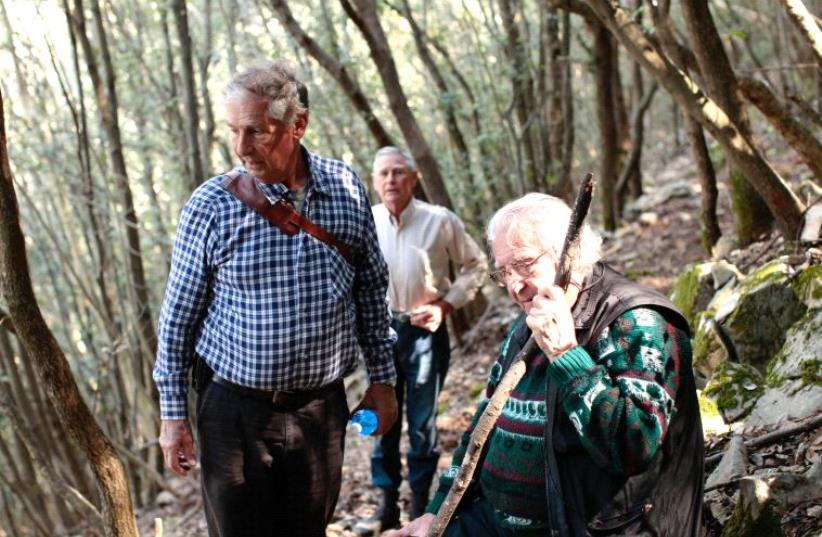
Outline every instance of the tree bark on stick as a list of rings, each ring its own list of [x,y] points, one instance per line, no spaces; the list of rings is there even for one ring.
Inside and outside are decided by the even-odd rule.
[[[452,486],[428,532],[427,537],[440,537],[448,525],[472,479],[484,446],[511,393],[525,374],[528,362],[539,349],[532,335],[517,355],[495,390],[471,435],[465,457]],[[583,180],[573,209],[560,258],[559,267],[553,283],[565,290],[570,280],[572,263],[578,258],[581,232],[591,204],[594,186],[593,175],[589,173]]]
[[[29,276],[25,242],[20,227],[17,201],[13,185],[7,150],[2,95],[0,97],[0,293],[7,305],[14,328],[21,343],[35,364],[42,383],[46,388],[55,412],[59,414],[72,436],[88,457],[99,486],[107,536],[139,536],[123,465],[114,448],[96,422],[81,396],[66,358],[46,324],[38,307]]]

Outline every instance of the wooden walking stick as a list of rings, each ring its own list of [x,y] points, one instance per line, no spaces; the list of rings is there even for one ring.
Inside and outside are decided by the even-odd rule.
[[[512,363],[495,390],[477,424],[470,438],[465,457],[449,492],[428,532],[426,537],[440,537],[447,526],[470,483],[485,443],[511,393],[525,373],[527,365],[538,349],[533,335],[531,335]],[[582,226],[590,208],[594,187],[593,174],[588,173],[581,184],[572,212],[554,284],[565,290],[570,280],[572,262],[578,258]]]

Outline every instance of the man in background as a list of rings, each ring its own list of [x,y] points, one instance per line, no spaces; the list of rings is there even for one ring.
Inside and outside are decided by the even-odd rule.
[[[450,345],[445,319],[452,311],[472,301],[487,272],[487,261],[481,249],[467,233],[458,217],[448,209],[415,199],[413,194],[418,178],[414,160],[404,151],[388,145],[376,153],[373,166],[373,183],[382,203],[373,207],[379,245],[388,265],[390,277],[388,295],[393,317],[392,327],[399,335],[393,358],[399,378],[395,387],[400,413],[405,403],[410,451],[407,456],[408,478],[412,493],[410,516],[413,520],[423,513],[428,501],[429,491],[439,458],[436,427],[437,401],[449,365]],[[402,420],[398,421],[384,436],[376,441],[372,461],[372,481],[382,492],[381,504],[375,516],[356,525],[354,530],[360,535],[378,535],[380,531],[398,526],[400,513],[398,503],[401,474],[400,444]],[[460,268],[458,276],[451,282],[449,266],[452,262]]]

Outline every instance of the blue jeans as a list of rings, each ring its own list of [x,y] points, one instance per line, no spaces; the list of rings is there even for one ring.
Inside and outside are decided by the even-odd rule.
[[[400,417],[388,433],[376,440],[371,462],[373,484],[380,488],[398,490],[402,479],[401,473],[400,442],[402,427],[402,409],[405,402],[410,448],[407,458],[409,486],[415,492],[427,494],[437,468],[438,458],[436,421],[438,396],[446,375],[450,358],[450,344],[445,321],[435,333],[395,320],[391,325],[399,337],[393,353],[397,372],[396,394]]]

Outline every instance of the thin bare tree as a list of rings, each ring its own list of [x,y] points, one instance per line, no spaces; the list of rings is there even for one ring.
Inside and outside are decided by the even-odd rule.
[[[635,60],[639,61],[650,75],[676,99],[680,106],[700,122],[721,145],[732,164],[744,173],[746,178],[757,190],[767,204],[784,236],[793,237],[801,224],[804,206],[779,175],[762,156],[756,147],[744,136],[730,116],[712,100],[701,91],[700,87],[655,46],[646,36],[642,29],[626,10],[605,0],[584,0],[585,3],[618,39]]]
[[[379,19],[375,0],[340,0],[344,10],[349,17],[360,30],[368,45],[371,57],[382,81],[393,114],[402,132],[409,150],[414,158],[421,173],[421,180],[426,195],[431,202],[449,208],[453,206],[436,158],[411,109],[401,83],[392,52]]]
[[[19,223],[18,206],[8,156],[2,95],[0,95],[0,294],[8,307],[8,312],[18,338],[34,363],[41,381],[48,393],[52,408],[66,425],[71,435],[87,456],[97,480],[102,502],[106,536],[138,537],[138,533],[126,477],[123,466],[110,442],[100,428],[80,395],[65,356],[45,322],[38,307],[29,275],[25,241]]]

